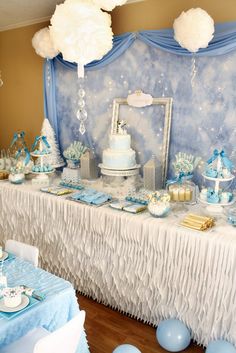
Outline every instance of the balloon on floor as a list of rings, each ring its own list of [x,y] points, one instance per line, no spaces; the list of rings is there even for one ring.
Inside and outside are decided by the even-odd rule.
[[[115,353],[142,353],[139,349],[132,345],[128,344],[124,344],[119,346],[112,352]]]
[[[206,353],[236,353],[236,348],[230,343],[224,340],[214,340],[216,341],[211,341],[208,346],[206,350]]]
[[[180,321],[176,319],[170,319],[160,322],[160,323],[157,329],[156,334],[157,341],[159,342],[160,346],[170,352],[179,352],[183,350],[189,346],[191,339],[190,333],[187,327]]]

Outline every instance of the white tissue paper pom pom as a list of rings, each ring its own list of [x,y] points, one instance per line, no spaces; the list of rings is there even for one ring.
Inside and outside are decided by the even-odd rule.
[[[67,0],[62,4],[57,6],[54,14],[51,19],[50,33],[54,43],[63,55],[63,59],[70,62],[74,62],[78,64],[78,77],[84,77],[84,66],[89,63],[95,60],[100,60],[108,51],[112,49],[113,43],[112,41],[113,37],[111,26],[111,16],[103,11],[97,6],[87,0]]]
[[[192,8],[186,12],[182,12],[180,16],[175,20],[173,25],[174,31],[174,38],[180,45],[182,47],[193,53],[197,52],[201,48],[206,48],[213,37],[214,31],[214,22],[210,15],[204,10],[200,8]]]
[[[53,58],[59,54],[59,51],[55,48],[51,38],[50,35],[49,29],[46,27],[36,32],[32,39],[32,45],[34,48],[37,54],[44,58],[52,59]]]
[[[101,8],[107,11],[112,11],[116,6],[120,6],[124,5],[127,1],[128,0],[92,0],[94,4],[98,5]]]

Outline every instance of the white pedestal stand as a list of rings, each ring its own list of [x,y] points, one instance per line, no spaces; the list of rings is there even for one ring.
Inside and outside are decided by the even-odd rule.
[[[31,173],[37,175],[35,179],[34,177],[32,180],[32,185],[36,185],[40,187],[46,187],[50,185],[49,175],[53,174],[55,171],[55,169],[51,170],[53,171],[45,172],[36,172],[32,171]],[[44,157],[48,156],[51,153],[45,154],[39,154],[31,153],[32,156],[38,158],[40,158],[40,167],[42,168],[44,165]],[[40,140],[40,150],[42,149],[41,142]]]
[[[104,164],[99,164],[99,168],[101,169],[101,174],[106,176],[121,177],[126,177],[139,175],[139,170],[141,166],[142,165],[136,165],[132,168],[117,169],[109,168],[103,165]]]
[[[222,213],[224,207],[230,206],[234,204],[236,201],[234,197],[231,202],[225,203],[220,203],[214,204],[203,200],[199,197],[198,200],[201,203],[207,206],[206,208],[207,210],[208,211],[212,213]],[[203,178],[207,180],[211,181],[215,183],[215,185],[214,189],[215,193],[219,193],[220,185],[220,183],[227,182],[234,180],[235,176],[231,175],[233,176],[226,178],[215,178],[209,177],[204,174],[202,174]]]
[[[128,194],[130,188],[133,191],[137,189],[139,182],[138,178],[139,176],[139,170],[141,166],[140,165],[136,165],[132,168],[122,169],[115,169],[109,168],[103,165],[104,164],[99,164],[99,168],[101,169],[101,173],[103,177],[103,185],[105,186],[109,186],[110,188],[114,188],[115,191],[119,190],[119,193],[115,192],[115,197],[120,198],[122,198]]]

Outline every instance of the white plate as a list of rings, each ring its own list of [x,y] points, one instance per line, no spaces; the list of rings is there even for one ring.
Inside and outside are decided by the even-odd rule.
[[[3,251],[2,252],[2,257],[0,257],[0,261],[3,261],[7,259],[9,255],[7,252]]]
[[[52,153],[40,154],[36,154],[32,152],[31,153],[30,152],[31,156],[36,157],[45,157],[50,155]]]
[[[5,306],[3,297],[0,301],[0,311],[7,313],[13,313],[19,311],[23,309],[27,306],[28,306],[29,302],[30,302],[29,297],[23,294],[22,296],[22,300],[21,304],[16,307],[12,308]]]

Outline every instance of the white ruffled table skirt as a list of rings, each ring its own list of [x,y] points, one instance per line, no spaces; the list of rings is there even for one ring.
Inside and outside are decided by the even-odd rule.
[[[3,181],[0,185],[0,229],[1,241],[12,238],[39,246],[41,257],[41,264],[45,269],[71,281],[78,290],[103,303],[151,324],[157,325],[163,318],[177,317],[191,329],[193,338],[200,344],[207,345],[210,340],[223,338],[236,345],[236,230],[221,219],[212,232],[202,233],[181,228],[178,225],[181,216],[172,215],[165,219],[153,219],[148,213],[134,215],[112,210],[107,206],[96,208],[76,203],[35,190],[31,185],[15,186]]]

